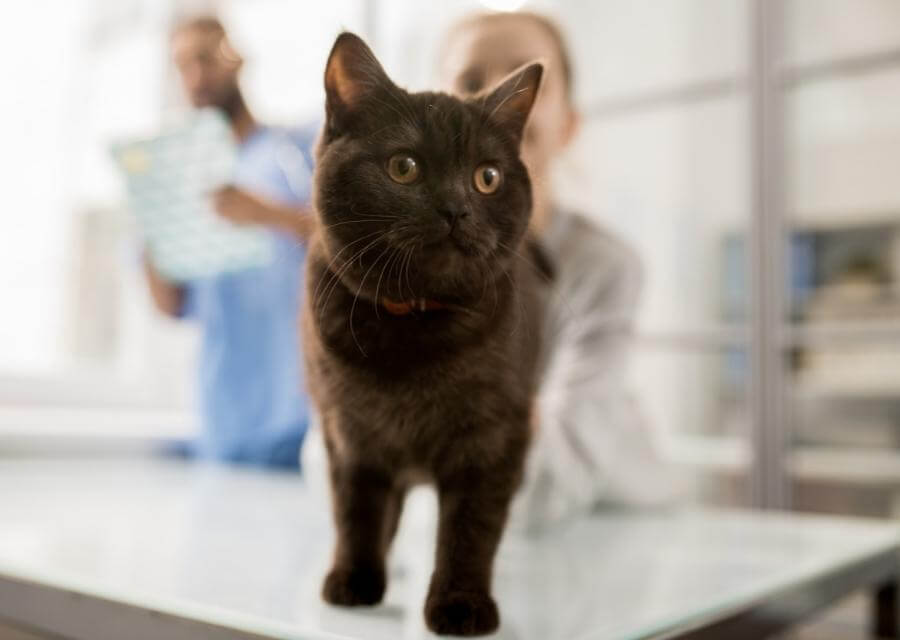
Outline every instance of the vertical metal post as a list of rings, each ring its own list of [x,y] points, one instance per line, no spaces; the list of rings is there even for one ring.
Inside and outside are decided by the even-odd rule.
[[[787,461],[789,443],[786,416],[787,397],[785,388],[788,381],[783,354],[782,331],[786,317],[786,250],[789,245],[784,216],[784,111],[782,91],[778,79],[782,33],[781,0],[751,0],[750,112],[751,116],[750,136],[752,149],[752,196],[750,230],[751,292],[751,383],[750,392],[752,452],[751,499],[753,505],[762,508],[788,508],[790,501]]]
[[[873,595],[873,601],[872,618],[870,632],[873,637],[886,639],[891,638],[900,638],[900,606],[900,599],[898,599],[898,585],[895,578],[894,580],[878,586]]]

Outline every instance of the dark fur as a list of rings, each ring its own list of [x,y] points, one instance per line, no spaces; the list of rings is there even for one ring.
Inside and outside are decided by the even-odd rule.
[[[434,482],[439,496],[440,512],[436,564],[424,612],[430,628],[439,633],[470,635],[492,632],[500,621],[490,590],[493,558],[506,520],[509,502],[519,483],[529,439],[539,335],[536,274],[528,251],[522,250],[531,207],[530,181],[517,153],[531,101],[510,107],[521,94],[515,81],[484,97],[465,102],[441,93],[405,93],[390,82],[366,46],[357,37],[344,33],[335,44],[326,73],[327,121],[319,144],[315,198],[319,229],[310,243],[304,321],[304,346],[311,392],[321,414],[329,460],[337,543],[333,566],[322,587],[325,600],[338,605],[369,605],[379,602],[385,590],[385,556],[395,531],[407,488],[416,481]],[[393,183],[385,170],[389,157],[403,150],[418,156],[423,174],[415,185]],[[481,195],[471,186],[474,168],[486,160],[495,163],[505,174],[497,194]],[[445,308],[394,316],[377,303],[382,298],[397,301],[426,298],[440,302]],[[539,65],[522,71],[534,92],[542,71]]]

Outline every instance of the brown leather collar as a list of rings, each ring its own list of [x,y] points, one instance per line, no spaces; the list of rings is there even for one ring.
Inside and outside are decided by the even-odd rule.
[[[446,309],[446,305],[434,300],[423,298],[400,302],[392,301],[386,298],[382,298],[381,304],[390,314],[400,316],[409,314],[415,311],[425,312],[426,311]]]

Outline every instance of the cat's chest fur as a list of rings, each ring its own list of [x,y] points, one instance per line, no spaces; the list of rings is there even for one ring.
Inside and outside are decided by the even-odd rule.
[[[342,456],[359,456],[401,472],[424,477],[477,459],[488,465],[509,455],[510,449],[524,448],[529,438],[528,420],[534,384],[534,368],[539,332],[532,319],[539,315],[528,310],[535,304],[507,279],[503,281],[508,286],[483,303],[485,308],[417,312],[396,316],[367,300],[359,300],[352,289],[338,285],[325,300],[312,295],[332,274],[313,250],[308,263],[308,296],[304,320],[305,350],[313,394],[322,414],[327,437]]]

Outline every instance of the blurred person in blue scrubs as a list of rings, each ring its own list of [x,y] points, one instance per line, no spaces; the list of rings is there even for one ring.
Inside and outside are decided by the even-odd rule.
[[[145,269],[151,294],[157,308],[167,315],[197,321],[202,334],[199,373],[200,405],[203,431],[199,440],[191,445],[189,452],[202,458],[288,468],[296,467],[309,416],[307,399],[304,394],[297,323],[306,238],[311,230],[312,216],[309,206],[312,145],[316,129],[281,129],[257,123],[245,102],[237,80],[243,61],[230,44],[222,24],[214,17],[202,16],[178,22],[171,34],[171,52],[187,97],[194,108],[212,107],[220,109],[228,120],[239,146],[234,182],[212,194],[215,211],[235,224],[261,226],[267,228],[273,256],[269,265],[180,284],[168,283],[145,258]]]

